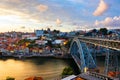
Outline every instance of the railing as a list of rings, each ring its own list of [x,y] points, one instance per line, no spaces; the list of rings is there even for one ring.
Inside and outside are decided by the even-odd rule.
[[[99,78],[103,80],[119,80],[119,78],[116,78],[110,77],[106,75],[98,73],[93,72],[89,72],[89,75]]]
[[[81,40],[80,41],[93,44],[96,45],[97,45],[108,48],[116,50],[120,50],[120,41],[116,40],[103,39],[95,38],[83,37],[79,37],[77,38]]]

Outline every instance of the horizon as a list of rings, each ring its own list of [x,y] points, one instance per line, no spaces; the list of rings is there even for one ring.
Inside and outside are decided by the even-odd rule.
[[[24,31],[6,31],[6,32],[0,32],[0,35],[1,33],[11,33],[11,32],[16,32],[16,33],[34,33],[35,32],[35,30],[31,32],[24,32]],[[99,31],[100,29],[102,29],[102,28],[96,29],[95,27],[94,29],[90,29],[90,30],[73,30],[68,32],[65,32],[65,33],[69,33],[70,32],[84,31],[84,32],[88,32],[95,29]],[[108,29],[106,28],[108,31],[110,30],[120,30],[120,29],[118,29],[116,28],[116,29]],[[42,29],[36,29],[36,30],[42,30]],[[54,29],[50,31],[53,31],[57,29]],[[44,31],[48,29],[43,29]],[[64,33],[64,32],[59,30],[59,31]],[[103,27],[104,28],[104,27]]]
[[[96,0],[93,2],[90,0],[85,1],[83,0],[49,0],[51,1],[45,0],[47,1],[39,0],[10,0],[12,1],[6,0],[1,0],[0,7],[0,32],[9,32],[13,31],[20,32],[34,32],[34,30],[39,29],[45,29],[49,28],[52,30],[57,29],[55,30],[59,30],[62,32],[67,32],[79,30],[83,30],[85,31],[89,30],[102,28],[113,29],[120,29],[120,9],[119,11],[120,4],[119,6],[120,1],[118,0]]]

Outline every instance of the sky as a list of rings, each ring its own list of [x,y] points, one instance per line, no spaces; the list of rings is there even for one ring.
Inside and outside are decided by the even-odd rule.
[[[88,30],[96,28],[97,29],[105,27],[105,28],[112,29],[120,28],[120,0],[0,0],[0,32],[14,31],[31,32],[32,32],[37,29],[45,29],[49,28],[52,30],[56,29],[61,31],[66,32],[77,30]]]

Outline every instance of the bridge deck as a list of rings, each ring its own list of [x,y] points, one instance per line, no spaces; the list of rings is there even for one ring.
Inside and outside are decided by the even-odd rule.
[[[95,77],[85,73],[81,74],[78,76],[84,78],[87,80],[103,80],[103,79]]]
[[[100,46],[112,49],[117,50],[119,50],[120,52],[120,41],[116,40],[103,39],[95,38],[83,37],[79,37],[77,38],[81,40],[80,41],[87,43],[88,43]]]
[[[83,78],[81,79],[84,80],[120,80],[117,78],[112,78],[98,73],[92,73],[86,72],[88,73],[83,73],[78,75],[77,77],[70,80],[78,80],[76,78]]]

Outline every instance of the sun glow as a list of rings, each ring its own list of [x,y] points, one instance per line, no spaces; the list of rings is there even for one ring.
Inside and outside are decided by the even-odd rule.
[[[3,15],[1,16],[0,17],[0,32],[11,31],[12,31],[12,26],[15,26],[20,25],[20,22],[22,22],[22,20],[19,16],[11,15],[5,15],[7,16]],[[18,27],[16,27],[16,28],[17,28]]]
[[[8,24],[11,24],[11,23],[18,23],[18,22],[22,21],[21,18],[19,16],[15,16],[15,15],[4,15],[4,16],[0,16],[0,26],[2,23],[6,23],[7,22]],[[1,23],[1,22],[3,22]]]

